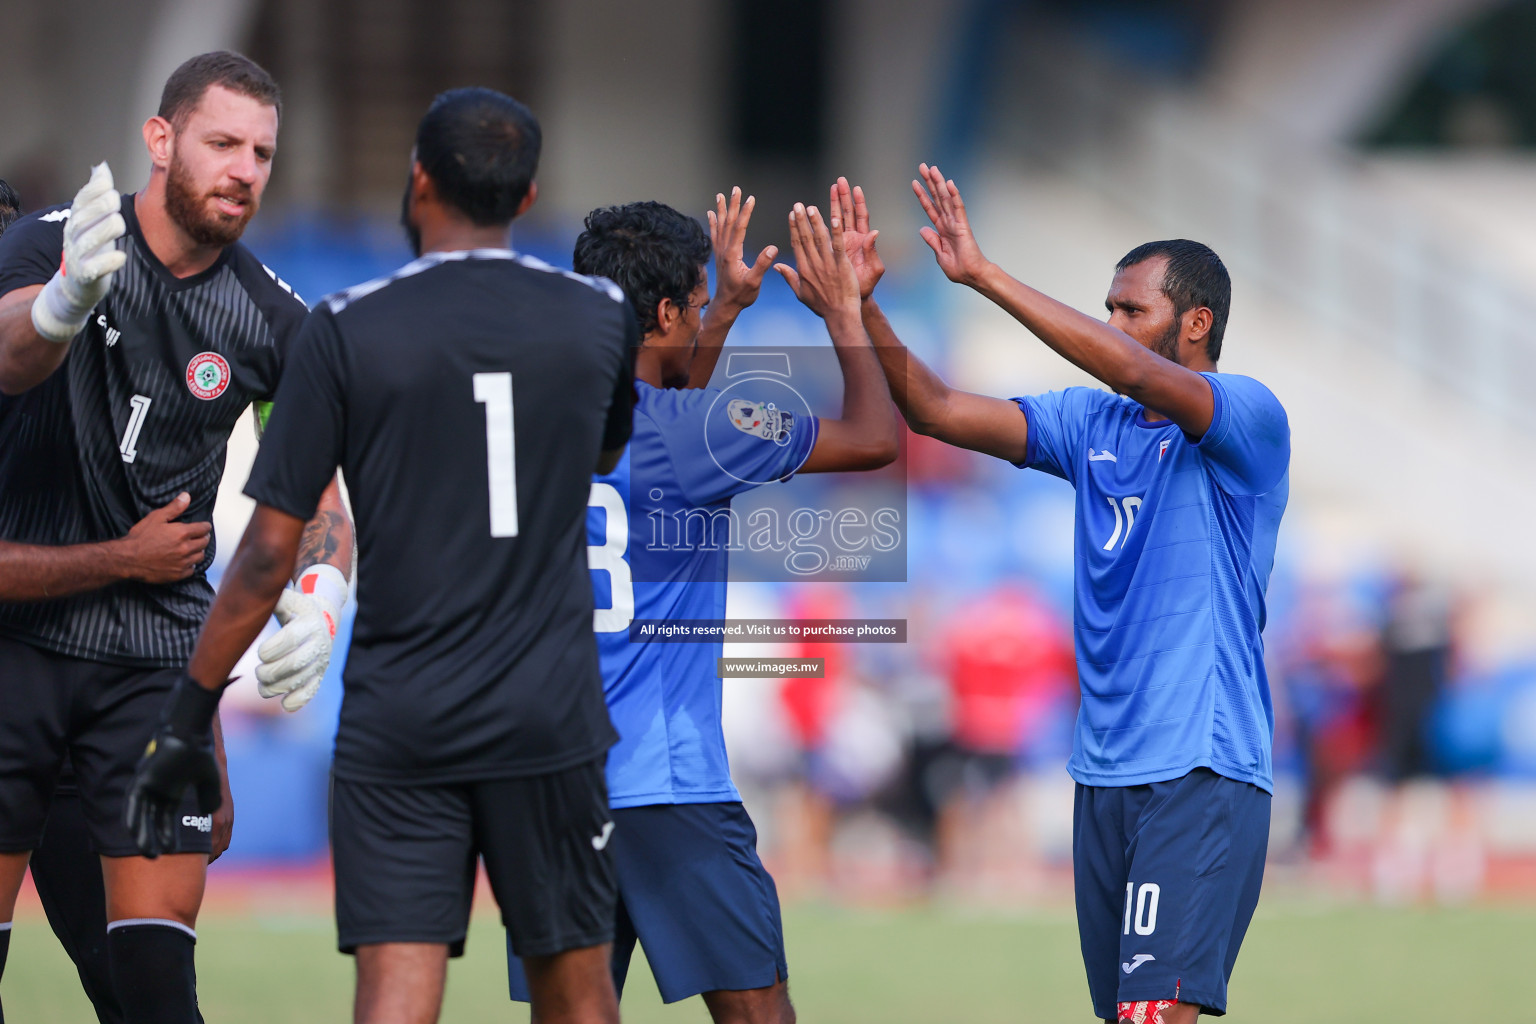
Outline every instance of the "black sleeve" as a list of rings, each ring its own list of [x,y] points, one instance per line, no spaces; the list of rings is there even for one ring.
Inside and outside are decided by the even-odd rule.
[[[307,521],[314,516],[322,493],[333,478],[345,450],[345,383],[347,372],[343,345],[335,319],[323,304],[308,316],[293,345],[245,492],[253,500]]]
[[[278,387],[284,367],[294,342],[308,315],[308,310],[301,297],[273,271],[247,250],[237,250],[237,273],[246,291],[266,322],[273,336],[274,344],[270,359],[262,360],[257,368],[260,374],[260,399],[271,400]]]
[[[620,449],[628,443],[632,433],[634,397],[633,373],[635,356],[639,345],[638,324],[631,308],[626,300],[623,312],[625,327],[624,345],[618,377],[608,411],[603,434],[602,449],[607,452]]]
[[[60,207],[52,210],[42,211],[19,220],[0,236],[0,296],[20,288],[47,283],[59,269],[61,261],[64,219],[56,215],[69,207]]]
[[[302,298],[263,264],[260,270],[271,277],[270,285],[260,303],[275,337],[279,353],[286,358],[307,319],[309,311]]]

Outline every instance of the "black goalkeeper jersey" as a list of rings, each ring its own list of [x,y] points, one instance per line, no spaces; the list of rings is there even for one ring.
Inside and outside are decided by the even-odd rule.
[[[307,520],[339,465],[344,472],[354,510],[358,555],[358,607],[346,669],[334,764],[336,776],[361,781],[454,782],[552,772],[599,757],[616,738],[604,701],[593,627],[593,589],[587,565],[586,506],[599,451],[622,447],[629,438],[633,397],[630,348],[638,341],[635,319],[619,288],[607,281],[582,277],[502,249],[427,254],[391,276],[328,298],[310,314],[294,348],[245,493],[264,505]]]
[[[0,539],[57,546],[121,538],[140,518],[186,491],[192,499],[183,521],[210,521],[224,465],[228,435],[246,406],[276,390],[286,349],[307,311],[300,299],[242,245],[227,246],[213,266],[195,276],[177,279],[162,265],[142,239],[130,194],[123,199],[127,261],[58,370],[42,383],[19,396],[0,396]],[[66,655],[126,665],[174,667],[186,664],[213,597],[204,573],[216,554],[211,540],[202,563],[190,578],[167,586],[128,581],[77,596],[47,602],[0,604],[0,633]],[[36,213],[14,224],[0,239],[0,294],[49,281],[60,263],[67,205]]]

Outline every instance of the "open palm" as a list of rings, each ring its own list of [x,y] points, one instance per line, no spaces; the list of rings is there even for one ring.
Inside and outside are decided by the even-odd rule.
[[[868,300],[886,268],[875,246],[880,231],[870,229],[868,209],[862,188],[849,185],[847,178],[841,176],[832,188],[832,210],[840,209],[847,255],[854,268],[858,280],[861,300]]]
[[[716,272],[715,291],[711,304],[712,310],[720,312],[744,310],[756,301],[765,275],[779,251],[776,246],[767,246],[750,266],[744,260],[744,240],[755,204],[755,197],[749,196],[743,201],[741,189],[733,186],[729,200],[722,194],[717,195],[715,210],[707,212],[712,247],[716,256]]]
[[[913,180],[912,187],[932,226],[922,228],[920,234],[932,250],[941,269],[951,281],[964,284],[975,284],[988,262],[975,240],[959,191],[952,180],[946,180],[937,167],[921,163],[919,169],[921,178]]]

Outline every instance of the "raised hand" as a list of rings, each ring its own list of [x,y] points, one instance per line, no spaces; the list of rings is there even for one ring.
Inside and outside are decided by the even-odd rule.
[[[933,226],[921,228],[920,234],[934,252],[940,268],[951,281],[968,285],[976,284],[989,262],[982,253],[974,237],[959,190],[952,180],[946,180],[937,167],[920,163],[920,177],[912,182],[913,190]]]
[[[858,319],[860,306],[859,283],[852,264],[846,255],[841,213],[833,212],[830,231],[816,208],[797,203],[789,215],[791,241],[796,260],[795,269],[779,262],[773,266],[784,278],[798,299],[824,320],[846,314]]]
[[[127,229],[120,211],[121,197],[115,189],[112,173],[106,163],[93,166],[90,179],[77,193],[65,224],[61,267],[34,300],[32,307],[33,325],[39,336],[58,343],[68,342],[83,328],[91,311],[105,296],[110,288],[113,274],[124,266],[127,254],[115,247]]]
[[[861,299],[867,300],[885,271],[885,264],[875,248],[879,230],[870,230],[867,204],[861,186],[850,187],[846,177],[840,177],[832,189],[832,209],[840,210],[846,251],[858,279]]]
[[[744,262],[744,240],[755,204],[755,197],[749,196],[743,201],[741,188],[733,186],[729,200],[722,194],[717,194],[716,209],[707,212],[710,237],[715,256],[716,268],[715,290],[709,309],[711,315],[734,315],[752,304],[757,298],[765,275],[778,253],[777,246],[765,247],[751,266]]]
[[[131,578],[160,585],[188,578],[203,559],[212,528],[209,522],[182,523],[177,520],[186,510],[190,502],[189,494],[182,493],[165,506],[152,511],[132,527],[127,535],[118,542],[129,561]]]

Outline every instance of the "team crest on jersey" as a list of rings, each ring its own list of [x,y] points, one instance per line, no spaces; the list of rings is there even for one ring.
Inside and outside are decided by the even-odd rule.
[[[186,382],[189,389],[194,396],[202,400],[212,400],[220,396],[228,386],[231,374],[229,365],[225,359],[215,352],[204,351],[193,357],[186,368]]]
[[[788,443],[794,425],[794,413],[779,409],[772,403],[759,403],[741,399],[732,399],[727,405],[726,411],[733,425],[741,431],[782,446]]]
[[[1164,439],[1160,441],[1158,456],[1160,462],[1163,456],[1171,444],[1171,439]]]

